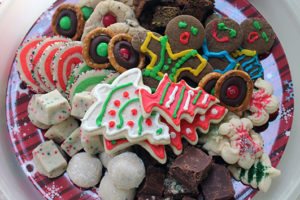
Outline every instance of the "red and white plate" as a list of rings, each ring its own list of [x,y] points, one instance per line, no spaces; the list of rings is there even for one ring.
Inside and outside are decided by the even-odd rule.
[[[29,179],[46,199],[53,199],[76,200],[99,199],[95,188],[87,190],[76,187],[70,180],[66,174],[54,179],[50,179],[38,173],[33,163],[32,156],[32,152],[34,148],[44,141],[44,132],[34,126],[30,121],[28,117],[27,110],[28,103],[33,93],[22,83],[16,70],[16,64],[13,62],[7,88],[6,107],[6,115],[9,134],[16,156],[24,172]],[[277,37],[275,43],[270,54],[262,58],[261,62],[265,72],[265,79],[273,85],[275,94],[281,101],[279,113],[276,119],[268,123],[267,129],[260,133],[264,140],[264,149],[270,156],[273,166],[276,167],[280,160],[283,154],[289,138],[293,119],[294,107],[294,94],[290,71],[285,54]],[[216,12],[240,22],[249,17],[262,17],[260,13],[246,0],[216,0]],[[76,0],[59,0],[45,12],[40,17],[35,23],[24,39],[25,40],[35,36],[52,36],[51,23],[51,17],[57,7],[63,3],[76,3]],[[258,191],[233,179],[234,187],[236,191],[235,198],[240,200],[252,198]]]

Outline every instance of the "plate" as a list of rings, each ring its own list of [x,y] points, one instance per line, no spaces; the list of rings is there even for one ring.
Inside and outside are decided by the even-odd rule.
[[[32,152],[34,148],[44,141],[43,132],[30,123],[27,114],[27,108],[28,102],[33,94],[26,87],[19,78],[14,62],[12,66],[7,88],[6,109],[7,124],[9,131],[9,135],[17,158],[22,168],[26,175],[46,199],[100,199],[96,193],[96,187],[89,190],[85,190],[74,186],[66,174],[54,179],[49,179],[39,174],[35,168],[32,159]],[[270,54],[262,58],[261,62],[265,71],[265,79],[273,85],[274,89],[274,93],[281,101],[279,114],[275,120],[269,123],[267,129],[261,133],[265,142],[264,146],[265,150],[270,156],[273,167],[277,166],[281,158],[288,140],[292,124],[294,108],[294,97],[292,80],[288,64],[282,46],[277,38]],[[224,16],[227,16],[239,22],[249,17],[262,17],[258,11],[246,0],[216,0],[216,11]],[[36,21],[24,39],[25,40],[38,35],[45,35],[50,36],[52,33],[50,25],[52,15],[56,7],[63,3],[75,3],[77,0],[59,0]],[[247,199],[253,197],[257,191],[234,180],[233,181],[234,187],[236,191],[235,199]]]

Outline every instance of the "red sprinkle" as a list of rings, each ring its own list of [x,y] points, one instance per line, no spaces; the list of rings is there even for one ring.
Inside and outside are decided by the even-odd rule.
[[[119,100],[115,100],[114,103],[115,106],[118,107],[120,106],[120,101]]]
[[[130,51],[129,50],[125,48],[121,48],[120,51],[120,53],[123,59],[128,60],[130,59]]]
[[[123,95],[125,98],[129,97],[129,94],[126,90],[124,93],[123,91]]]
[[[237,86],[233,85],[229,86],[227,89],[227,93],[225,94],[229,97],[227,98],[233,99],[237,98],[239,94],[239,88]]]
[[[109,123],[109,127],[112,128],[115,126],[115,122],[114,121],[110,121]]]
[[[146,119],[145,123],[149,126],[153,125],[152,124],[152,120],[150,119]]]
[[[137,115],[137,109],[132,109],[131,112],[133,116]]]
[[[128,121],[127,124],[128,126],[133,127],[134,126],[134,122],[132,121]]]
[[[115,116],[116,115],[116,111],[115,110],[111,110],[108,112],[111,116]]]
[[[112,24],[116,23],[116,17],[110,14],[106,14],[108,15],[103,16],[102,22],[105,28],[106,27],[107,27],[111,25]]]

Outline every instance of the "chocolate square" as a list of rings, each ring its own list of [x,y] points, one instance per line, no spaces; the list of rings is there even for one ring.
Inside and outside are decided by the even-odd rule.
[[[146,195],[142,194],[137,196],[137,200],[173,200],[173,197],[162,197],[151,195]]]
[[[172,196],[176,199],[180,198],[183,196],[188,195],[195,196],[199,195],[199,191],[197,187],[192,188],[188,187],[185,186],[179,183],[173,178],[169,176],[164,180],[165,191],[164,192],[165,197],[166,196]]]

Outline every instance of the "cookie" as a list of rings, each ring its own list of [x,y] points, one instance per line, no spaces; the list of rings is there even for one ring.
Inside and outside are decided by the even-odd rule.
[[[95,8],[98,4],[100,2],[104,0],[79,0],[76,4],[76,6],[80,8],[83,14],[84,20],[87,21],[93,12]]]
[[[73,40],[78,40],[80,39],[83,32],[84,25],[85,23],[83,13],[80,8],[74,5],[75,4],[71,4],[67,3],[69,4],[63,4],[58,7],[52,17],[51,27],[54,34],[55,35],[60,35],[65,37],[70,38]]]
[[[251,79],[247,73],[240,70],[231,70],[226,73],[220,77],[215,86],[215,95],[220,101],[220,103],[231,111],[235,112],[238,111],[244,111],[247,107],[251,98],[253,90],[253,83]]]
[[[215,104],[219,102],[219,100],[213,96],[208,94],[201,88],[192,88],[186,84],[183,80],[178,83],[173,83],[169,78],[166,74],[160,83],[155,93],[153,94],[149,93],[147,90],[143,89],[140,90],[140,95],[142,107],[143,117],[149,117],[152,112],[158,112],[177,132],[181,131],[181,126],[180,122],[184,119],[188,122],[192,122],[197,114],[205,114],[208,109]]]
[[[109,163],[111,159],[120,154],[131,150],[130,148],[125,149],[127,148],[124,149],[112,154],[109,154],[104,151],[104,152],[99,153],[99,158],[104,168],[107,168],[108,167],[108,163]]]
[[[261,126],[268,122],[269,119],[271,114],[275,113],[278,109],[280,104],[280,100],[275,96],[273,94],[273,89],[272,85],[268,82],[260,78],[258,78],[255,82],[254,84],[255,88],[253,93],[248,107],[247,110],[249,110],[251,114],[246,113],[246,117],[251,120],[254,126]]]
[[[250,169],[246,170],[242,168],[238,167],[234,165],[229,166],[228,168],[236,180],[241,180],[244,184],[249,185],[254,188],[258,188],[259,190],[263,192],[267,192],[269,189],[271,185],[272,179],[277,177],[281,174],[280,170],[277,169],[273,167],[272,166],[270,159],[267,153],[263,153],[261,157],[255,161],[255,163]]]
[[[249,18],[247,19],[241,23],[241,27],[243,32],[243,39],[242,48],[244,49],[255,50],[258,55],[265,53],[267,53],[272,47],[274,43],[275,39],[275,34],[271,26],[264,19],[258,18]]]
[[[102,174],[102,165],[99,159],[87,153],[83,152],[81,152],[72,157],[69,163],[66,171],[67,171],[68,176],[73,183],[78,186],[82,188],[89,188],[94,186],[98,184],[100,181]]]
[[[67,162],[66,160],[56,145],[52,140],[50,140],[42,143],[35,148],[32,153],[33,157],[33,160],[39,172],[43,175],[48,177],[49,178],[54,178],[59,176],[64,173],[67,167]]]
[[[82,92],[74,95],[71,105],[71,116],[72,116],[78,119],[82,119],[89,108],[95,101],[95,100],[91,93],[89,92]]]
[[[133,200],[135,196],[135,189],[126,190],[118,189],[113,183],[108,173],[102,178],[98,191],[99,197],[104,200],[108,199],[121,200],[127,199],[128,200]]]
[[[64,44],[56,53],[53,60],[51,65],[52,67],[52,73],[54,81],[56,84],[56,88],[65,96],[65,92],[68,81],[72,71],[76,65],[82,62],[83,62],[82,50],[82,46],[81,42],[72,42]]]
[[[142,75],[140,69],[132,69],[123,73],[113,81],[112,85],[106,84],[100,84],[95,87],[93,91],[93,94],[97,100],[90,108],[82,120],[82,124],[81,126],[84,131],[90,132],[91,135],[104,135],[105,138],[109,140],[114,140],[124,138],[128,139],[131,142],[138,142],[147,139],[152,144],[170,144],[170,139],[167,126],[161,123],[159,119],[160,115],[158,114],[150,114],[149,117],[143,117],[139,95],[138,91],[142,89],[150,93],[150,89],[142,84]]]
[[[103,141],[102,137],[98,135],[94,136],[90,136],[86,134],[85,133],[85,132],[81,130],[80,133],[81,140],[81,144],[85,152],[90,153],[88,154],[94,155],[100,153],[104,151]]]
[[[61,148],[71,157],[73,156],[83,148],[81,143],[80,132],[80,127],[76,129],[75,129],[67,139],[61,144]]]
[[[205,91],[210,94],[213,95],[215,94],[215,87],[217,82],[222,75],[222,74],[217,72],[213,72],[211,73],[210,73],[203,77],[199,83],[199,85],[197,85],[205,90],[203,91]]]
[[[115,34],[110,29],[102,28],[100,27],[88,33],[85,38],[83,42],[83,57],[88,66],[95,68],[99,68],[103,69],[109,67],[110,65],[108,58],[108,44],[111,39]]]
[[[115,186],[120,189],[127,190],[134,188],[136,188],[140,185],[143,180],[145,176],[145,167],[142,160],[134,153],[130,152],[125,152],[114,157],[108,164],[107,168],[109,177]]]
[[[146,31],[146,29],[139,25],[139,23],[135,20],[128,19],[123,22],[116,23],[109,26],[107,28],[111,30],[116,34],[123,33],[128,34],[132,36],[140,32]]]
[[[190,86],[196,87],[203,76],[208,73],[214,71],[208,63],[197,51],[202,45],[204,37],[204,29],[200,21],[191,16],[183,15],[175,18],[170,21],[166,29],[165,36],[162,37],[152,32],[141,32],[133,37],[132,44],[135,49],[143,53],[150,58],[150,63],[143,72],[143,82],[150,87],[151,87],[154,92],[165,73],[169,74],[171,81],[176,83],[184,79]]]
[[[50,139],[56,142],[56,143],[60,143],[64,141],[68,137],[69,137],[74,130],[79,127],[79,122],[72,117],[69,117],[69,118],[65,120],[58,124],[53,125],[52,127],[47,130],[44,136],[45,138]]]
[[[132,36],[131,36],[127,34],[118,34],[113,37],[110,41],[108,45],[108,56],[110,63],[118,72],[122,73],[128,70],[133,68],[137,68],[142,69],[144,66],[145,60],[145,56],[134,49],[131,44]]]
[[[32,60],[30,57],[35,48],[44,40],[47,38],[45,37],[34,37],[27,40],[20,45],[16,53],[16,67],[20,77],[22,81],[24,81],[26,85],[27,85],[29,89],[36,93],[42,93],[43,91],[36,82],[33,78],[31,73],[33,69]]]
[[[39,120],[36,116],[36,115],[38,111],[36,105],[36,99],[41,95],[37,94],[35,95],[33,95],[30,100],[28,104],[28,108],[27,109],[28,113],[28,117],[30,120],[32,124],[41,129],[47,129],[51,126],[46,124],[45,124],[40,121]]]
[[[117,1],[109,0],[104,0],[106,1],[101,1],[95,8],[89,19],[86,21],[83,34],[82,36],[82,40],[84,39],[89,32],[97,28],[102,27],[106,28],[107,27],[115,23],[122,22],[123,22],[127,19],[135,20],[135,17],[133,12],[131,8],[125,4]]]

